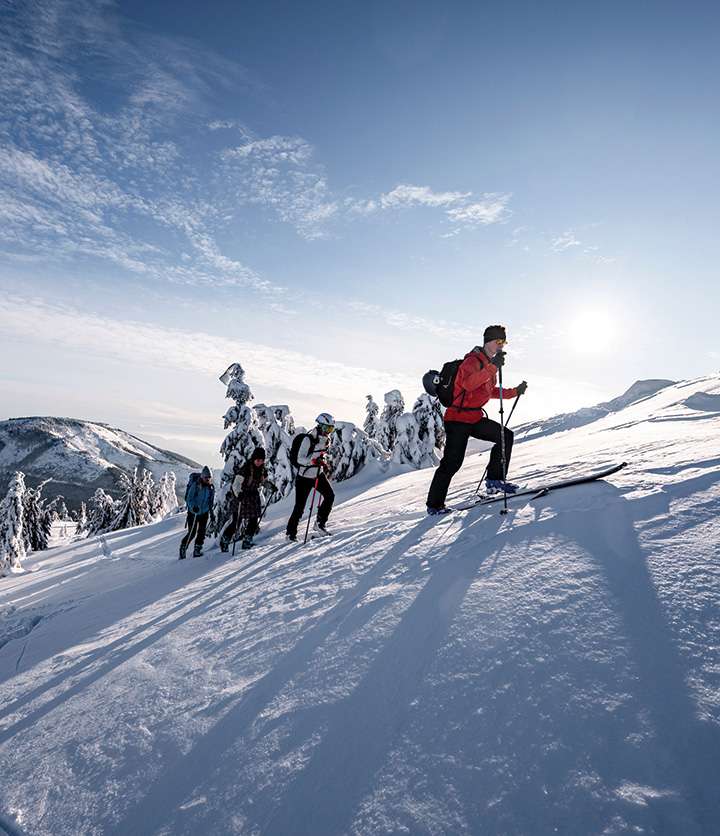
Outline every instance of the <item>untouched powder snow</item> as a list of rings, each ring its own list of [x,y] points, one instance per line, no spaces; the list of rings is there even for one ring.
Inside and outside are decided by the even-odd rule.
[[[281,539],[287,503],[276,506],[253,551],[176,561],[182,518],[72,544],[29,558],[26,574],[5,579],[0,584],[0,756],[3,766],[0,830],[40,836],[111,834],[256,834],[327,836],[338,834],[715,834],[720,820],[717,772],[720,761],[720,408],[720,377],[678,383],[582,427],[517,445],[511,477],[527,483],[594,470],[625,459],[630,466],[608,480],[510,504],[506,518],[494,506],[428,519],[423,510],[431,469],[374,481],[372,473],[341,486],[330,539],[297,546]],[[451,502],[472,492],[487,460],[485,454],[469,456],[452,485]]]

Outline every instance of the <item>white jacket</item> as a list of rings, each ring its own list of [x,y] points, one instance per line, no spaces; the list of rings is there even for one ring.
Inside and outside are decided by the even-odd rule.
[[[312,465],[312,460],[316,458],[320,453],[327,452],[330,446],[330,437],[324,434],[319,433],[316,427],[306,434],[312,438],[305,437],[300,444],[297,456],[298,466],[298,476],[315,480],[319,474],[320,468],[316,465]]]

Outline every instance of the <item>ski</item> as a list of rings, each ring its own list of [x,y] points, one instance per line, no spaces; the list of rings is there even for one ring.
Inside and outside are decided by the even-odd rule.
[[[560,481],[546,485],[541,485],[519,491],[515,493],[507,493],[507,501],[524,496],[531,496],[531,501],[545,496],[552,491],[599,480],[618,472],[627,466],[627,462],[623,462],[601,471]],[[504,494],[500,493],[489,497],[482,497],[454,506],[454,510],[465,510],[475,507],[504,501]]]

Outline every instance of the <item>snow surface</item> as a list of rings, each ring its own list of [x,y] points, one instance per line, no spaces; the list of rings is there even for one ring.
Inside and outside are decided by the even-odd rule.
[[[0,754],[3,766],[0,823],[11,834],[308,834],[716,834],[720,817],[717,777],[720,760],[720,451],[720,376],[678,383],[583,427],[516,445],[512,477],[530,483],[628,460],[631,465],[607,481],[564,490],[533,502],[518,498],[505,518],[493,507],[428,519],[423,505],[432,470],[407,472],[382,480],[372,469],[339,486],[330,539],[295,546],[281,539],[288,501],[275,506],[253,552],[176,561],[182,517],[33,555],[24,575],[6,578],[0,587]],[[487,461],[485,454],[469,456],[451,487],[451,502],[471,493]]]

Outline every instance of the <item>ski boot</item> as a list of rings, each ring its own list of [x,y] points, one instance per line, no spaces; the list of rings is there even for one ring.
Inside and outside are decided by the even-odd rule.
[[[495,480],[487,479],[485,483],[486,491],[486,495],[490,496],[504,493],[509,494],[514,494],[519,490],[519,486],[509,482],[501,480]]]
[[[187,544],[181,543],[179,549],[179,559],[181,560],[186,558],[187,546]]]
[[[229,542],[223,538],[221,538],[219,542],[219,547],[221,552],[226,554],[229,550]]]
[[[194,548],[193,555],[194,558],[202,557],[203,555],[203,551],[202,546],[197,546],[197,544]]]
[[[252,548],[254,545],[253,539],[250,537],[243,537],[241,544],[241,548],[244,550]]]
[[[321,523],[316,521],[313,527],[313,537],[322,537],[329,536],[332,534],[327,529],[325,523]]]
[[[440,508],[436,508],[428,505],[427,508],[427,515],[432,516],[444,515],[450,513],[451,509],[444,505]]]
[[[292,534],[288,532],[286,534],[286,540],[289,542],[297,542],[298,539],[296,534]]]

